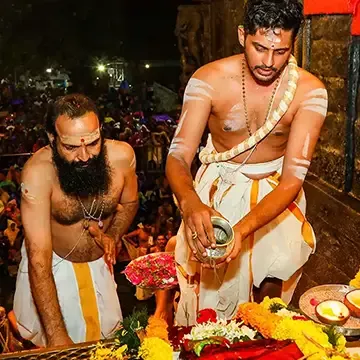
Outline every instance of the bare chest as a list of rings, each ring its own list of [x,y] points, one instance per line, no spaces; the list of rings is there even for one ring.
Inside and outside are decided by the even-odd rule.
[[[215,147],[218,151],[225,151],[237,145],[248,138],[264,125],[267,119],[271,118],[274,111],[278,107],[286,89],[284,84],[275,93],[272,88],[268,91],[256,91],[255,87],[244,93],[240,84],[233,84],[229,87],[233,91],[227,91],[223,93],[214,101],[211,115],[208,123],[209,127]],[[291,124],[295,114],[296,106],[295,102],[290,106],[285,114],[268,135],[261,142],[249,162],[259,162],[268,161],[282,156],[285,152],[290,132]],[[246,158],[246,153],[233,160],[241,162]]]
[[[249,132],[253,133],[263,125],[280,103],[285,91],[285,86],[275,85],[269,88],[259,88],[255,86],[249,87],[244,89],[239,81],[232,80],[225,87],[226,91],[222,92],[213,102],[212,113],[209,122],[209,126],[225,133],[241,133],[248,134]],[[282,124],[285,124],[290,117],[286,115]]]
[[[60,190],[52,195],[52,205],[51,212],[53,219],[61,225],[69,226],[77,223],[87,218],[97,221],[102,221],[108,219],[115,211],[120,198],[121,192],[113,189],[111,191],[103,196],[103,195],[91,197],[84,199],[85,198],[70,197],[63,194]]]
[[[149,236],[145,231],[141,230],[138,235],[138,238],[139,242],[147,242],[149,238]]]

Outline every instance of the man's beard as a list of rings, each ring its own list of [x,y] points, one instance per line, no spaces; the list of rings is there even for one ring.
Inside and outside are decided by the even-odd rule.
[[[86,196],[93,196],[102,193],[106,193],[109,188],[111,177],[111,169],[108,162],[104,140],[103,138],[100,152],[99,155],[93,157],[86,162],[78,161],[69,162],[60,155],[54,140],[54,144],[51,146],[53,155],[52,158],[56,168],[58,175],[60,186],[66,195],[85,197]]]
[[[244,54],[247,65],[249,70],[253,77],[258,83],[266,85],[270,85],[272,83],[281,75],[288,63],[289,62],[285,62],[283,66],[279,69],[274,67],[267,67],[263,65],[257,65],[252,68],[249,65],[248,56],[245,48]],[[261,79],[257,77],[255,71],[256,69],[271,70],[273,71],[273,75],[268,79]]]

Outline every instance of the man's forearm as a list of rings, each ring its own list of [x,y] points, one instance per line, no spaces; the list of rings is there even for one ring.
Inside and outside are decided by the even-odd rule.
[[[55,345],[58,338],[59,339],[68,336],[65,324],[61,312],[55,283],[51,268],[44,267],[43,263],[35,261],[33,264],[29,263],[29,273],[30,285],[34,301],[36,306],[43,326],[46,334],[48,345]]]
[[[181,209],[183,203],[188,196],[194,196],[198,198],[193,185],[193,181],[189,166],[182,158],[177,156],[169,155],[167,162],[166,169],[166,176],[168,180],[172,190],[175,195]]]
[[[278,186],[271,192],[267,195],[256,205],[254,209],[249,212],[245,217],[238,222],[235,226],[240,232],[243,240],[251,234],[263,227],[273,220],[283,212],[291,203],[296,197],[299,192],[295,189],[289,189],[285,190],[281,187]]]
[[[121,210],[117,211],[108,230],[107,229],[106,234],[110,236],[114,239],[116,243],[121,240],[122,237],[127,231],[136,215],[138,208],[138,201],[133,201],[135,202],[121,204],[122,208]]]

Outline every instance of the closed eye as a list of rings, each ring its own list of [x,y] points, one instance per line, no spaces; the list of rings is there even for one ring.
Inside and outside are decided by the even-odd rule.
[[[96,146],[99,142],[100,139],[98,139],[89,144],[86,146]]]
[[[258,52],[264,52],[268,50],[268,49],[258,44],[256,44],[255,47]]]
[[[73,151],[77,149],[79,147],[75,146],[67,145],[63,145],[65,149],[69,151]]]

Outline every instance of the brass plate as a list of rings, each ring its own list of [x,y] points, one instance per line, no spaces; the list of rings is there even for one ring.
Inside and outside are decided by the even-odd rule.
[[[308,290],[301,297],[299,301],[299,307],[302,312],[312,320],[318,323],[323,324],[317,317],[315,311],[315,306],[311,304],[311,300],[314,299],[319,303],[326,300],[335,300],[343,302],[346,294],[355,288],[345,285],[331,284],[329,285],[321,285]],[[341,333],[346,336],[360,336],[360,318],[356,318],[351,316],[346,323],[342,326],[336,326],[337,330]]]

